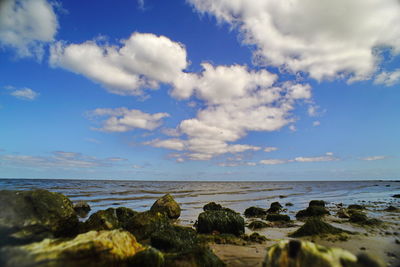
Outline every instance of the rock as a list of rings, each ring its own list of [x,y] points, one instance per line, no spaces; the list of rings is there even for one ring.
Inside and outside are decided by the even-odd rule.
[[[245,210],[244,215],[247,217],[261,217],[266,215],[267,213],[267,211],[266,210],[262,208],[256,207],[252,206],[254,207],[250,207]]]
[[[286,206],[293,206],[294,204],[290,202],[289,202],[284,205]]]
[[[296,237],[309,236],[324,234],[337,234],[344,233],[348,232],[339,228],[337,228],[321,220],[320,218],[312,217],[307,220],[305,224],[298,229],[293,233],[288,236],[292,237]]]
[[[399,209],[391,205],[389,206],[384,210],[390,212],[394,212],[399,211]]]
[[[226,265],[207,247],[203,246],[198,246],[191,250],[187,251],[183,253],[175,254],[177,253],[165,254],[165,267],[222,267]]]
[[[357,257],[348,251],[338,248],[333,248],[321,246],[308,241],[290,240],[284,240],[268,248],[263,264],[263,267],[287,267],[296,266],[319,267],[323,266],[328,267],[383,267],[383,265],[377,260],[368,256],[361,255]]]
[[[151,235],[151,245],[156,248],[165,252],[180,252],[184,251],[189,250],[199,245],[199,240],[196,233],[194,229],[188,227],[176,226],[172,226],[162,231],[157,231]]]
[[[279,213],[282,209],[282,205],[278,202],[274,202],[272,203],[271,203],[270,207],[267,211],[267,213]]]
[[[72,202],[66,197],[59,193],[55,193],[39,189],[38,190],[18,191],[0,190],[0,245],[8,245],[25,244],[31,242],[39,241],[45,238],[64,236],[71,236],[77,233],[78,225],[79,221],[75,211],[74,211]]]
[[[311,200],[309,203],[309,207],[314,206],[325,207],[325,201],[321,200]]]
[[[269,214],[266,216],[266,220],[269,221],[286,221],[286,222],[290,221],[290,217],[288,215],[278,214]]]
[[[214,202],[211,202],[203,206],[203,210],[205,211],[210,210],[221,210],[223,207],[221,205]]]
[[[308,208],[304,210],[300,210],[296,215],[296,218],[300,218],[318,216],[322,216],[330,214],[328,210],[324,207],[320,206],[309,206]]]
[[[262,221],[254,221],[252,222],[248,225],[248,227],[249,229],[254,230],[264,228],[269,226],[268,224]]]
[[[356,204],[352,204],[348,206],[348,209],[352,209],[361,210],[365,209],[365,207],[361,205]]]
[[[116,213],[120,226],[121,227],[125,229],[129,223],[129,222],[134,216],[138,214],[138,212],[133,210],[129,208],[123,207],[119,207],[116,209]]]
[[[211,233],[215,231],[222,233],[230,233],[235,235],[239,235],[244,233],[244,220],[239,214],[232,212],[224,210],[218,210],[216,211],[207,211],[200,213],[198,217],[197,230],[200,233]]]
[[[91,208],[87,202],[83,201],[80,201],[75,204],[74,205],[73,207],[75,211],[79,217],[83,218],[87,216],[91,209]]]
[[[141,244],[137,243],[135,237],[128,232],[120,230],[114,230],[112,231],[93,231],[81,234],[72,239],[46,239],[40,242],[18,247],[3,247],[0,251],[1,266],[9,267],[16,266],[22,267],[25,266],[38,266],[42,267],[53,266],[122,266],[130,258],[143,248]]]
[[[169,228],[171,226],[169,218],[167,217],[165,213],[156,212],[152,211],[146,211],[144,212],[140,212],[136,214],[131,218],[127,222],[125,229],[132,233],[137,239],[139,241],[145,240],[150,238],[152,234],[158,231],[162,231]]]
[[[118,209],[113,208],[109,208],[105,210],[101,210],[91,215],[88,220],[86,220],[82,226],[82,232],[85,232],[93,230],[111,230],[121,228],[126,228],[129,220],[139,213],[128,208],[122,207],[116,208]]]
[[[340,209],[337,213],[336,215],[340,218],[350,218],[350,214],[348,213],[346,209]]]
[[[163,267],[165,263],[164,254],[154,248],[150,247],[149,248],[142,250],[135,254],[132,258],[128,260],[129,264],[127,265],[130,267]]]
[[[376,225],[381,223],[381,221],[377,219],[372,218],[368,218],[366,214],[362,212],[357,210],[353,210],[351,213],[349,220],[351,222],[356,223],[362,225]]]
[[[267,239],[265,236],[261,235],[258,233],[255,232],[248,236],[249,235],[245,235],[244,237],[244,240],[251,242],[258,243],[262,243],[268,240]]]
[[[400,198],[400,194],[396,194],[391,196],[394,198]]]
[[[157,200],[152,206],[150,210],[154,212],[162,212],[166,214],[170,219],[175,219],[179,218],[181,212],[181,208],[178,204],[170,194],[167,194]]]

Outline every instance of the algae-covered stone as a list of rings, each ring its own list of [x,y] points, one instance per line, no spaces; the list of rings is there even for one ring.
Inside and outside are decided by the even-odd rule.
[[[330,214],[328,210],[324,207],[320,206],[310,206],[304,210],[301,210],[296,214],[296,218],[301,219],[299,218],[318,216],[322,216]]]
[[[351,222],[356,223],[362,225],[367,225],[371,226],[380,224],[382,221],[379,220],[374,218],[368,218],[366,214],[362,212],[357,210],[353,210],[351,213],[349,220]]]
[[[162,231],[157,231],[151,235],[150,241],[152,246],[163,251],[168,252],[181,252],[190,249],[199,244],[199,240],[196,231],[193,229],[188,227],[176,226],[172,226]]]
[[[263,264],[263,267],[289,267],[296,266],[319,267],[377,267],[383,267],[380,262],[370,257],[366,261],[364,256],[357,257],[351,253],[343,249],[326,247],[315,244],[311,242],[294,240],[284,240],[268,248]]]
[[[223,208],[222,205],[218,204],[214,202],[211,202],[203,206],[203,210],[205,211],[210,210],[221,210]]]
[[[340,209],[337,213],[336,215],[340,218],[350,218],[350,216],[349,212],[345,209]]]
[[[94,230],[111,230],[121,228],[126,228],[127,225],[130,219],[138,213],[128,208],[122,207],[116,208],[118,209],[113,208],[109,208],[105,210],[100,210],[93,214],[86,220],[81,228],[83,232]]]
[[[286,222],[290,221],[290,217],[288,215],[278,214],[269,214],[266,216],[266,220],[269,221],[286,221]]]
[[[44,238],[56,236],[70,236],[77,233],[78,218],[73,208],[73,204],[68,198],[61,194],[39,189],[40,190],[18,191],[0,190],[0,245],[15,244],[22,244],[35,241],[39,241]]]
[[[165,267],[222,267],[226,265],[207,247],[203,246],[198,246],[188,251],[181,253],[177,253],[165,254]]]
[[[79,217],[83,218],[87,216],[91,209],[90,205],[86,202],[84,201],[80,201],[76,203],[75,203],[73,207],[75,211]]]
[[[309,203],[309,207],[314,206],[326,207],[325,206],[325,201],[321,200],[311,200]]]
[[[261,235],[258,233],[255,232],[250,235],[246,235],[244,236],[244,240],[255,243],[262,243],[266,241],[268,239],[265,236]]]
[[[348,209],[352,209],[361,210],[365,209],[365,207],[361,205],[356,204],[352,204],[348,206]]]
[[[125,229],[130,220],[136,215],[139,213],[129,208],[123,207],[119,207],[116,209],[116,213],[120,226],[121,227]]]
[[[135,215],[129,219],[125,228],[127,230],[133,234],[139,241],[150,238],[151,234],[152,234],[158,231],[162,231],[169,228],[171,225],[169,220],[165,213],[150,211],[146,211],[144,212],[140,212]]]
[[[384,209],[384,211],[393,212],[399,211],[399,208],[398,208],[394,206],[391,205],[389,206],[388,207]]]
[[[175,219],[179,218],[181,211],[181,209],[179,205],[170,194],[167,194],[157,200],[152,206],[150,210],[156,212],[162,212],[166,214],[170,219]]]
[[[267,213],[267,211],[266,210],[262,208],[256,207],[252,206],[254,207],[250,207],[245,210],[244,215],[247,217],[261,217],[266,215]]]
[[[324,234],[338,234],[348,232],[339,228],[337,228],[325,222],[318,218],[312,217],[307,220],[305,224],[295,231],[294,233],[290,234],[291,237],[295,237],[310,236]]]
[[[254,230],[264,228],[269,226],[268,224],[262,221],[254,221],[252,222],[248,225],[248,227],[249,229]]]
[[[270,207],[267,211],[267,213],[279,213],[282,209],[282,205],[278,202],[274,202],[272,203],[271,203]]]
[[[128,262],[129,267],[163,267],[165,263],[164,257],[163,253],[162,253],[156,249],[149,247],[135,254]]]
[[[128,232],[120,230],[114,230],[112,231],[93,231],[81,234],[72,239],[46,239],[40,242],[18,247],[3,247],[0,251],[1,266],[9,267],[38,266],[42,267],[53,266],[122,266],[130,258],[143,248],[136,240],[134,236]]]
[[[237,213],[224,210],[219,210],[215,211],[207,211],[200,213],[198,218],[197,229],[199,233],[211,233],[215,231],[221,233],[230,233],[235,235],[239,235],[244,233],[244,219]]]

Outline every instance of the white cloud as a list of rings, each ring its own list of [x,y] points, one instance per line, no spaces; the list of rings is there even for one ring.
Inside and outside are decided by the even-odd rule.
[[[166,117],[170,117],[168,113],[157,113],[153,114],[145,113],[139,110],[123,108],[107,109],[109,108],[98,108],[88,113],[89,116],[97,117],[98,116],[108,116],[108,119],[102,122],[102,127],[97,129],[102,131],[109,132],[126,132],[138,128],[148,130],[153,130],[159,127],[162,123],[162,119]]]
[[[310,157],[297,157],[292,161],[299,162],[319,162],[332,161],[336,161],[339,159],[335,157],[334,156],[332,152],[327,152],[324,156]]]
[[[392,86],[398,83],[400,83],[400,69],[397,69],[392,72],[388,72],[384,71],[378,74],[375,79],[374,82],[376,84],[383,84],[387,86]]]
[[[44,44],[53,41],[54,37],[57,33],[58,25],[57,17],[51,4],[45,0],[4,0],[0,2],[0,46],[10,47],[16,50],[18,56],[23,57],[29,57],[34,56],[41,60],[44,52]]]
[[[318,126],[320,126],[321,122],[320,124],[320,121],[315,121],[311,124],[315,127]]]
[[[387,156],[372,156],[368,157],[362,158],[360,159],[366,161],[371,161],[382,160],[387,158]]]
[[[9,94],[15,97],[23,100],[27,100],[31,101],[36,99],[39,95],[40,94],[36,92],[29,88],[23,88],[21,89],[16,89],[10,92]]]
[[[270,152],[278,150],[278,148],[276,147],[265,147],[264,150],[264,152]]]
[[[165,83],[171,83],[183,75],[182,71],[189,65],[186,59],[186,51],[183,45],[172,41],[166,37],[147,33],[133,33],[128,40],[122,40],[120,46],[115,46],[104,44],[102,45],[91,40],[81,44],[66,44],[62,42],[58,42],[51,47],[50,65],[54,67],[61,67],[76,73],[81,74],[102,85],[109,91],[116,94],[125,95],[137,95],[141,94],[143,88],[157,89],[160,82]]]
[[[297,127],[295,125],[291,124],[290,126],[289,124],[289,130],[293,132],[296,132],[297,131]]]
[[[228,23],[239,30],[243,43],[257,46],[254,55],[254,61],[261,65],[277,66],[295,73],[301,71],[309,73],[311,77],[318,80],[348,77],[350,81],[369,79],[376,70],[380,60],[380,55],[376,52],[376,48],[391,48],[392,54],[396,55],[400,53],[400,29],[392,25],[400,25],[400,4],[398,0],[350,0],[330,1],[310,0],[304,1],[297,0],[287,1],[229,0],[187,0],[201,13],[208,13],[216,17],[218,21]]]
[[[288,162],[287,160],[275,159],[264,159],[266,160],[262,160],[261,159],[260,164],[267,165],[273,165],[284,164]]]

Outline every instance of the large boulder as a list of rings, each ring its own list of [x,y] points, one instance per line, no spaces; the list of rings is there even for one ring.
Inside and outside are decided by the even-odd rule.
[[[215,211],[206,211],[199,214],[197,225],[197,231],[200,233],[211,233],[215,232],[222,233],[228,233],[236,235],[244,234],[244,227],[245,223],[243,218],[237,213],[229,211],[223,210],[217,210]]]
[[[219,210],[223,209],[222,205],[218,204],[214,202],[211,202],[207,203],[207,204],[203,206],[203,210],[205,211],[210,210]]]
[[[321,216],[328,215],[330,214],[328,210],[324,207],[323,206],[313,205],[314,206],[310,206],[303,210],[298,211],[295,215],[297,219],[300,219],[308,217]]]
[[[166,214],[170,219],[175,219],[179,218],[181,211],[181,209],[179,205],[170,194],[167,194],[157,200],[152,206],[150,210],[154,212],[162,212]]]
[[[79,221],[72,203],[68,198],[61,194],[39,189],[38,190],[20,191],[16,191],[0,190],[0,245],[17,244],[22,244],[41,240],[45,238],[64,236],[69,236],[77,234],[78,225]]]
[[[20,266],[18,267],[31,266],[47,267],[60,266],[125,266],[125,263],[138,252],[144,249],[142,245],[138,243],[133,235],[128,232],[121,230],[114,230],[112,231],[92,231],[79,235],[72,239],[46,239],[40,242],[17,247],[3,247],[0,251],[1,266],[9,267]]]
[[[314,206],[326,207],[325,206],[325,201],[321,200],[311,200],[309,203],[309,207]]]
[[[124,228],[130,232],[140,241],[145,240],[150,238],[152,234],[159,231],[161,232],[172,227],[169,219],[165,213],[150,211],[146,211],[144,212],[140,212],[135,215],[129,219]]]
[[[149,247],[135,254],[129,261],[128,267],[164,267],[165,265],[164,254],[156,249]]]
[[[346,231],[335,227],[323,221],[320,218],[314,217],[307,219],[306,223],[289,236],[294,237],[310,236],[325,234],[338,234],[348,232]]]
[[[245,216],[248,217],[261,217],[266,215],[267,213],[268,212],[264,209],[259,207],[255,207],[254,206],[247,208],[244,213]]]
[[[172,226],[162,231],[157,231],[152,234],[150,240],[152,246],[164,252],[182,252],[195,247],[199,245],[199,240],[197,234],[195,230],[189,227],[176,226]]]
[[[282,209],[283,208],[281,204],[278,202],[274,202],[270,204],[270,208],[266,211],[269,213],[279,213]]]
[[[280,214],[276,214],[272,213],[273,214],[268,214],[265,219],[268,221],[283,221],[288,222],[290,221],[290,217],[287,215]]]
[[[81,228],[83,232],[94,230],[111,230],[121,228],[126,228],[127,225],[130,219],[139,213],[128,208],[122,207],[116,208],[118,209],[113,208],[109,208],[105,210],[100,210],[93,214],[86,220]]]
[[[268,248],[263,264],[263,267],[289,267],[296,266],[319,267],[384,267],[378,260],[365,255],[356,256],[345,250],[338,248],[331,248],[318,245],[308,241],[288,240],[284,240]]]

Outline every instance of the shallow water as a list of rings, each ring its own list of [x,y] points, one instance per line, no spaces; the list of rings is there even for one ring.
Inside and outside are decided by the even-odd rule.
[[[291,202],[295,205],[287,209],[292,217],[297,210],[305,208],[311,199],[321,199],[326,201],[331,205],[337,203],[350,204],[357,203],[369,205],[371,209],[382,209],[390,203],[400,204],[400,200],[392,198],[392,194],[400,194],[400,182],[396,181],[334,181],[284,182],[195,182],[179,181],[175,182],[167,181],[130,181],[100,180],[66,180],[44,179],[0,179],[0,189],[17,190],[24,190],[39,188],[64,194],[74,202],[81,201],[87,201],[92,207],[92,212],[102,209],[122,206],[131,208],[138,211],[143,211],[149,209],[156,199],[167,193],[172,194],[181,206],[182,212],[179,222],[184,225],[189,225],[193,223],[206,203],[213,201],[242,213],[247,207],[256,206],[267,208],[271,202],[278,201],[283,204]]]

